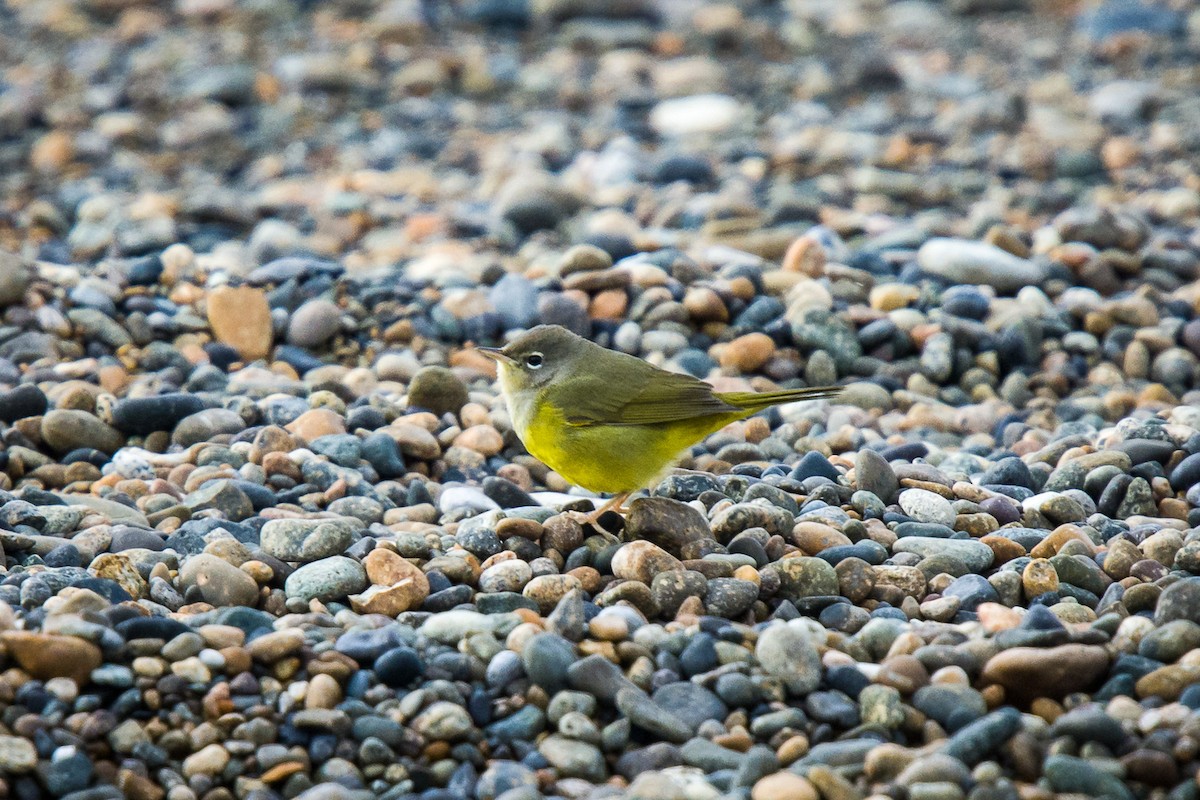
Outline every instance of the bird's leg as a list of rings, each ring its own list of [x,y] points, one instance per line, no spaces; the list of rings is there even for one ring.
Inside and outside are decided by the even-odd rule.
[[[622,504],[628,497],[631,492],[626,492],[621,494],[616,495],[594,511],[586,515],[585,520],[588,524],[596,524],[601,517],[611,509],[620,513]]]

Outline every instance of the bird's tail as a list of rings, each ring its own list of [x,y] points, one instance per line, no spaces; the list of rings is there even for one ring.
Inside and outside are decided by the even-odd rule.
[[[833,397],[841,393],[844,387],[838,386],[825,386],[769,392],[736,392],[715,394],[719,399],[728,404],[748,412],[753,413],[778,404]]]

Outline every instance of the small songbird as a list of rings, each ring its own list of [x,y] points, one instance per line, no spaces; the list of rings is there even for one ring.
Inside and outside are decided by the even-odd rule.
[[[573,484],[595,492],[612,493],[614,497],[588,517],[592,521],[622,503],[629,494],[647,486],[678,460],[682,451],[730,423],[777,404],[835,396],[842,387],[831,386],[769,392],[715,392],[710,385],[694,377],[665,371],[633,356],[606,349],[557,325],[540,325],[522,334],[502,348],[478,348],[498,363],[499,383],[515,430],[529,452]]]

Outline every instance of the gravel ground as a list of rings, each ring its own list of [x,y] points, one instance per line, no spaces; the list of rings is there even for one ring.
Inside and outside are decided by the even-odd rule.
[[[636,798],[651,800],[1038,800],[1055,797],[1200,799],[1200,72],[1200,10],[1194,2],[1009,0],[706,2],[702,0],[356,0],[349,2],[22,0],[0,6],[0,799],[141,800],[502,800]],[[580,524],[593,499],[524,453],[495,386],[493,364],[473,349],[545,321],[731,391],[843,384],[839,398],[780,407],[710,436],[620,515]]]

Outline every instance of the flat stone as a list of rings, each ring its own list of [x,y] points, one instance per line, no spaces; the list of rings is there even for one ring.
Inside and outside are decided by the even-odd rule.
[[[234,348],[246,362],[264,358],[269,354],[272,344],[272,322],[270,309],[264,290],[249,286],[232,287],[224,286],[211,290],[206,299],[207,317],[216,340]]]
[[[188,447],[196,443],[212,441],[216,435],[238,433],[246,428],[246,423],[236,412],[222,408],[209,408],[187,416],[178,422],[172,436],[173,442],[183,447]]]
[[[188,558],[180,571],[180,581],[183,587],[194,586],[198,587],[206,602],[218,607],[231,606],[253,606],[257,604],[259,592],[258,585],[250,575],[222,559],[207,553],[202,553]]]
[[[1018,257],[989,243],[953,238],[932,238],[923,244],[917,254],[917,263],[924,272],[944,278],[954,284],[988,285],[1004,292],[1015,292],[1026,286],[1037,286],[1046,276],[1046,268],[1039,263]]]
[[[904,512],[919,522],[934,523],[953,527],[957,516],[951,503],[940,495],[924,489],[909,488],[899,493],[899,503]]]
[[[795,557],[780,560],[771,566],[779,576],[780,584],[779,594],[783,597],[793,600],[806,597],[837,595],[839,583],[835,569],[824,559],[812,557]]]
[[[145,527],[150,527],[147,518],[137,509],[114,501],[88,495],[63,494],[55,493],[57,497],[69,505],[84,507],[107,517],[115,522],[129,522]]]
[[[991,566],[995,555],[991,548],[976,540],[909,536],[897,540],[893,547],[894,552],[906,552],[915,553],[923,557],[928,557],[941,554],[950,556],[963,562],[972,572],[981,573]]]
[[[155,431],[173,431],[177,423],[185,417],[203,410],[206,406],[205,402],[196,395],[181,393],[174,393],[150,397],[130,398],[122,399],[115,404],[112,411],[112,425],[126,434],[145,435]]]
[[[650,497],[633,500],[626,519],[625,532],[629,538],[648,541],[677,556],[686,543],[710,537],[711,533],[705,516],[688,504],[665,497]]]
[[[73,636],[11,630],[0,632],[0,638],[12,659],[35,679],[45,681],[55,678],[69,678],[81,685],[86,683],[92,670],[100,666],[103,661],[100,649],[86,640]]]
[[[783,680],[791,695],[802,696],[813,691],[819,686],[822,672],[820,658],[815,644],[806,630],[788,623],[774,623],[761,632],[755,650],[755,656],[766,672]]]
[[[285,583],[285,590],[289,597],[295,597],[306,601],[316,599],[325,602],[342,599],[349,595],[361,593],[367,586],[367,577],[362,564],[355,560],[344,556],[333,556],[306,564],[299,568],[288,577]]]
[[[124,444],[124,438],[118,430],[107,424],[94,415],[80,410],[55,409],[42,416],[41,435],[44,442],[56,451],[63,453],[82,448],[92,448],[111,455]]]
[[[32,771],[38,765],[38,753],[32,741],[23,737],[18,736],[0,735],[0,773],[9,774],[20,774]]]
[[[686,722],[655,703],[639,689],[627,688],[618,691],[616,697],[616,706],[636,726],[659,738],[678,743],[683,743],[690,739],[694,732]]]
[[[262,528],[260,534],[260,546],[265,553],[283,561],[307,563],[343,553],[352,542],[355,528],[347,520],[327,519],[289,519],[270,519]]]
[[[1000,684],[1016,697],[1062,697],[1069,693],[1088,690],[1105,672],[1109,665],[1109,656],[1105,648],[1091,645],[1070,644],[1049,648],[1017,647],[1002,651],[989,659],[982,673],[983,680]]]
[[[612,572],[616,577],[626,580],[635,580],[649,585],[657,574],[668,571],[684,569],[682,563],[668,552],[648,541],[633,541],[622,546],[612,558]]]

